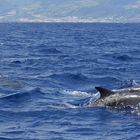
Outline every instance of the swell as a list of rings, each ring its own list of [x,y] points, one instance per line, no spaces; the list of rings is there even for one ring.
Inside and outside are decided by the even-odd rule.
[[[0,101],[7,101],[8,104],[8,101],[19,102],[26,102],[28,100],[33,100],[37,98],[43,98],[43,95],[46,93],[44,93],[39,89],[41,88],[35,88],[29,91],[25,91],[21,92],[23,91],[19,92],[13,93],[1,96]]]
[[[53,74],[48,76],[49,80],[50,79],[58,84],[59,84],[65,88],[67,87],[68,88],[73,88],[77,89],[76,88],[78,89],[83,86],[84,87],[90,84],[91,82],[90,78],[89,78],[86,76],[80,73],[73,74],[71,73],[62,73],[58,74]]]
[[[89,78],[84,75],[80,73],[75,74],[69,73],[63,73],[61,74],[53,74],[49,76],[49,78],[58,79],[63,79],[76,80],[86,80]]]

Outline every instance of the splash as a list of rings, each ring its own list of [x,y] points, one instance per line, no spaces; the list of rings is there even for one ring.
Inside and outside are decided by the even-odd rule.
[[[125,80],[120,83],[120,87],[123,88],[132,87],[133,86],[137,86],[138,84],[136,81],[131,79],[132,80]]]
[[[88,105],[90,102],[94,102],[95,101],[100,97],[100,93],[99,92],[95,93],[91,93],[79,91],[75,91],[74,89],[74,91],[70,90],[64,90],[63,93],[69,95],[76,97],[78,96],[78,98],[81,97],[81,99],[75,100],[71,102],[64,102],[64,107],[67,108],[75,108],[88,107]]]
[[[136,104],[138,105],[134,107],[130,107],[132,108],[131,111],[132,114],[136,114],[136,115],[140,116],[140,103],[138,104]]]
[[[64,90],[63,93],[66,94],[67,94],[75,96],[87,97],[91,97],[93,95],[90,93],[84,92],[76,90],[72,91],[74,90]]]

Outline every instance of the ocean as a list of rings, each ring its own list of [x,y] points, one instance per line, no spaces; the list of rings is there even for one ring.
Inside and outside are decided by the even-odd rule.
[[[140,24],[98,23],[0,23],[0,140],[140,140],[140,110],[129,110],[111,109],[95,107],[88,107],[84,105],[92,99],[93,100],[99,96],[94,86],[102,86],[111,89],[117,89],[134,86],[140,84]]]

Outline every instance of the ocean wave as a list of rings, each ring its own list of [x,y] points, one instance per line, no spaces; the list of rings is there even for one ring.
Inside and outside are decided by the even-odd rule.
[[[118,55],[114,54],[113,58],[121,61],[129,61],[133,60],[133,57],[130,56],[125,54],[123,55]]]
[[[102,86],[111,87],[115,88],[118,84],[118,82],[119,84],[121,80],[116,77],[112,76],[104,76],[100,75],[102,76],[97,76],[94,78],[94,82],[95,80],[96,82],[95,86]],[[113,83],[115,84],[112,84]]]
[[[58,54],[63,53],[61,51],[55,48],[41,48],[43,49],[39,49],[39,52],[46,54]]]
[[[21,101],[27,101],[28,98],[28,100],[33,99],[40,98],[46,93],[44,93],[39,89],[41,88],[35,88],[29,91],[19,92],[10,94],[3,96],[5,95],[1,96],[0,100],[14,101],[15,102],[20,100]]]
[[[10,63],[15,64],[22,64],[22,61],[20,60],[14,60]]]
[[[75,74],[67,73],[61,73],[59,74],[53,74],[47,77],[48,78],[52,81],[54,81],[58,85],[62,87],[70,89],[81,90],[89,87],[90,85],[91,87],[92,81],[93,80],[84,75],[80,73]]]
[[[2,140],[13,140],[13,138],[5,136],[2,137],[1,135],[0,138]],[[21,138],[14,138],[14,140],[25,140],[27,139]],[[36,140],[34,139],[30,139],[30,138],[27,140]]]
[[[4,88],[19,89],[27,89],[31,87],[32,87],[32,86],[25,82],[20,80],[17,80],[11,77],[6,77],[2,75],[1,77],[0,75],[0,87]]]
[[[62,74],[53,74],[49,76],[49,78],[60,79],[66,80],[64,79],[71,80],[80,80],[78,81],[82,80],[86,80],[89,78],[84,75],[80,73],[75,74],[69,73],[64,73]]]

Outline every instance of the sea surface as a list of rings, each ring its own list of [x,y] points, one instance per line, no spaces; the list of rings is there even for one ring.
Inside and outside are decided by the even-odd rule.
[[[140,140],[140,110],[126,110],[112,109],[93,107],[87,107],[86,105],[89,101],[93,100],[99,96],[94,87],[97,86],[102,86],[111,89],[117,89],[134,86],[140,84],[140,24],[119,24],[87,23],[0,23],[0,140]]]

